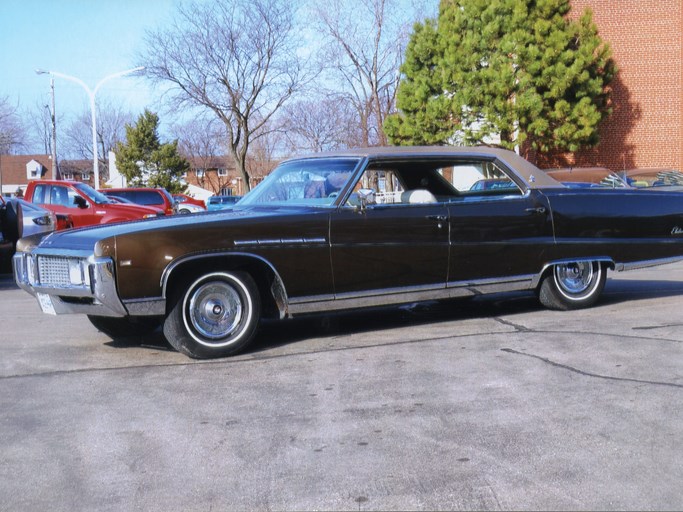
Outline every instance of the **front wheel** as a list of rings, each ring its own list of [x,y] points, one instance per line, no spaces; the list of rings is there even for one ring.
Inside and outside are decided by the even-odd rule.
[[[606,269],[599,261],[582,261],[553,265],[550,271],[544,277],[539,289],[539,301],[548,308],[559,310],[567,310],[584,308],[592,306],[598,299],[605,285],[606,277]]]
[[[260,298],[257,287],[250,275],[244,272],[213,272],[201,276],[188,284],[177,287],[171,298],[170,309],[163,326],[163,331],[169,343],[178,351],[194,358],[211,358],[232,355],[245,347],[254,338],[260,315]]]

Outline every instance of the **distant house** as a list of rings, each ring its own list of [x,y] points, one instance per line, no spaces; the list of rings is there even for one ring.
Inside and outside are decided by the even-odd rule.
[[[199,187],[208,191],[215,195],[244,195],[247,190],[242,177],[237,171],[230,157],[220,156],[222,157],[200,157],[188,158],[190,169],[183,178],[188,185]],[[272,170],[277,162],[258,163],[250,161],[249,170],[252,188],[263,180]]]
[[[24,192],[30,179],[47,179],[51,178],[52,159],[50,155],[0,155],[0,179],[2,196],[14,195],[20,190]]]
[[[78,181],[86,183],[94,187],[93,164],[93,160],[61,160],[59,166],[61,179],[71,181]]]
[[[20,190],[24,192],[30,180],[41,179],[53,179],[51,171],[52,165],[51,155],[0,155],[0,180],[2,184],[2,194],[6,196],[15,195]],[[83,182],[93,186],[94,182],[92,171],[92,160],[61,160],[58,166],[59,170],[57,179]]]

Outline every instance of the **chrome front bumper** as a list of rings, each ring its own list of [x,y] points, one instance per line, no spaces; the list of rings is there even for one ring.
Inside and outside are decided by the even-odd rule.
[[[79,313],[91,315],[121,317],[128,314],[116,291],[115,266],[112,258],[98,258],[89,253],[78,251],[61,251],[57,254],[40,249],[36,249],[29,253],[16,253],[13,258],[14,276],[18,286],[37,298],[43,312],[53,314],[64,314]]]

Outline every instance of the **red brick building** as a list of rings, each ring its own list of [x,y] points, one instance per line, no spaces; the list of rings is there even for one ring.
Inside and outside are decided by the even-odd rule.
[[[572,0],[572,16],[577,17],[587,8],[591,9],[601,38],[609,44],[619,71],[613,83],[613,114],[601,125],[599,146],[593,150],[578,152],[570,163],[579,166],[604,166],[614,170],[649,167],[683,168],[683,0]]]

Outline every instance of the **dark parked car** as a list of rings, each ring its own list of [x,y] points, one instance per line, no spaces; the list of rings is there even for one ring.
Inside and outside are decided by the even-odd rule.
[[[585,167],[583,168],[572,168],[550,169],[544,170],[548,175],[567,186],[573,188],[593,188],[597,187],[606,188],[627,188],[629,185],[622,177],[608,169],[603,167]]]
[[[683,210],[679,194],[608,188],[572,189],[564,186],[513,152],[489,148],[369,148],[314,156],[284,161],[231,210],[219,215],[179,216],[56,233],[45,239],[21,239],[14,260],[16,282],[36,297],[45,313],[86,313],[97,328],[115,337],[162,326],[170,345],[189,356],[201,358],[230,355],[244,348],[253,339],[261,318],[281,319],[300,314],[517,290],[535,291],[542,304],[553,309],[572,309],[593,306],[603,290],[608,270],[621,270],[683,260]],[[470,190],[480,179],[495,179],[507,185],[489,189]],[[381,191],[382,203],[374,200]]]
[[[212,196],[207,199],[207,210],[218,210],[223,209],[230,208],[242,198],[242,196],[236,196],[233,195],[229,196]]]
[[[683,186],[683,173],[677,169],[659,168],[645,168],[643,169],[632,169],[620,172],[620,176],[632,186],[638,188],[661,187],[678,187],[680,190]]]
[[[171,215],[177,212],[177,203],[166,189],[162,188],[148,188],[142,187],[140,188],[113,188],[100,190],[100,192],[108,196],[113,196],[125,199],[139,205],[150,206],[161,210],[167,215]]]

